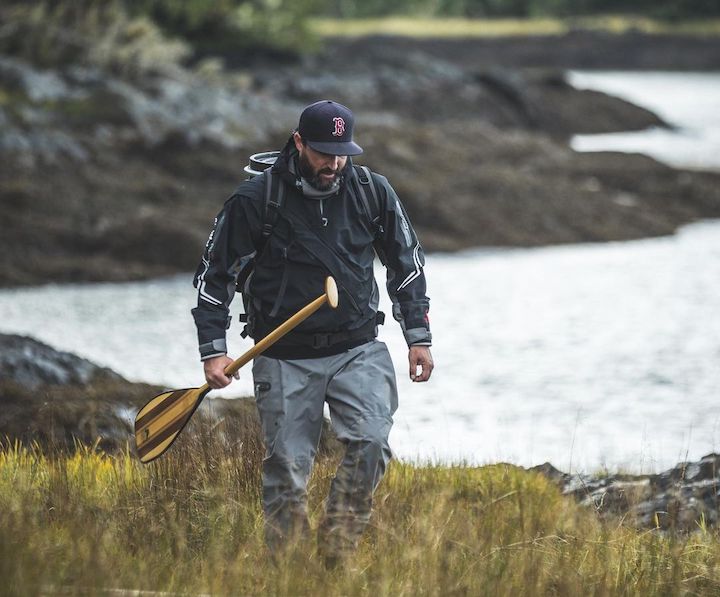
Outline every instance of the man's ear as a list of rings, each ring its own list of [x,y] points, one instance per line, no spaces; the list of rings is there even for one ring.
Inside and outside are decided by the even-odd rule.
[[[298,151],[302,151],[303,146],[302,139],[299,133],[300,132],[295,131],[293,134],[293,138],[296,148]]]

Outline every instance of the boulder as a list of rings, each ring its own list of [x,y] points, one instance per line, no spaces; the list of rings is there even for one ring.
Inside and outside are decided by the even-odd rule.
[[[34,390],[43,385],[66,385],[85,386],[100,378],[106,380],[123,381],[122,377],[108,369],[96,365],[90,361],[70,353],[56,350],[45,344],[29,337],[9,334],[0,334],[0,378],[5,382],[13,382],[30,390]]]

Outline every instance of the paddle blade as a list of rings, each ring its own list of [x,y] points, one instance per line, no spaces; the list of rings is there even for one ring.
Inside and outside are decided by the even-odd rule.
[[[161,455],[169,448],[185,426],[209,390],[202,391],[198,388],[168,391],[155,397],[139,410],[135,420],[135,437],[138,456],[141,462],[148,463]]]

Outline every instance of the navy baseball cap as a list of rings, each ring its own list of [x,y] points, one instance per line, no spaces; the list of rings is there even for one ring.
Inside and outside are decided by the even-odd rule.
[[[303,140],[313,149],[319,152],[331,155],[344,156],[358,155],[363,153],[363,149],[352,140],[354,123],[354,116],[350,109],[343,105],[330,100],[321,100],[306,107],[300,117],[298,131]]]

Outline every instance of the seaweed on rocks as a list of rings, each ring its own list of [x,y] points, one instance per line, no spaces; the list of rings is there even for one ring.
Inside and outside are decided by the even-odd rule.
[[[0,215],[4,224],[0,242],[0,287],[49,282],[142,280],[195,269],[214,216],[244,176],[242,169],[251,153],[281,147],[304,104],[326,96],[349,104],[357,114],[357,141],[367,150],[360,160],[388,177],[398,191],[427,251],[451,251],[480,246],[536,246],[556,243],[597,242],[671,234],[683,224],[720,215],[720,174],[672,169],[644,156],[608,153],[577,154],[566,145],[571,134],[637,129],[666,124],[651,112],[607,95],[573,89],[553,64],[532,69],[488,59],[482,42],[467,41],[458,54],[428,42],[375,38],[349,42],[333,41],[325,51],[296,64],[231,71],[199,65],[196,70],[175,62],[171,68],[124,73],[108,66],[80,61],[49,65],[11,56],[0,57]]]

